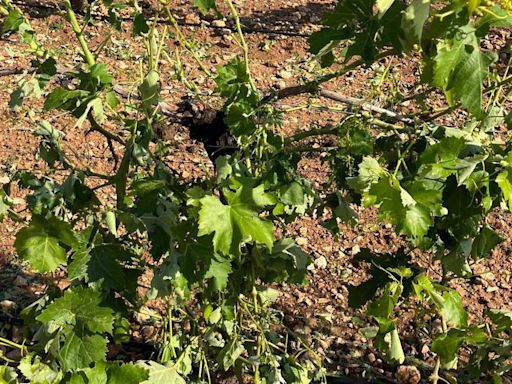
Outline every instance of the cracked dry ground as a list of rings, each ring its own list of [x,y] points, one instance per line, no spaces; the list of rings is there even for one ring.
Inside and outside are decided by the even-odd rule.
[[[348,308],[348,287],[369,278],[363,268],[352,265],[351,258],[363,248],[382,253],[394,252],[407,243],[389,225],[378,223],[374,209],[360,210],[360,220],[355,227],[342,226],[340,237],[335,238],[312,217],[300,218],[288,226],[289,233],[296,236],[298,244],[313,256],[314,262],[310,268],[309,284],[305,286],[284,286],[276,307],[284,312],[287,325],[312,343],[317,352],[325,356],[331,370],[348,376],[374,378],[384,382],[397,382],[396,367],[388,366],[359,329],[367,325],[363,312]],[[257,30],[272,30],[278,33],[259,32],[247,34],[253,74],[259,89],[281,88],[312,76],[311,71],[315,64],[308,58],[306,35],[315,29],[314,23],[333,5],[333,1],[283,1],[271,0],[252,2],[238,0],[237,4],[244,24]],[[34,158],[38,140],[31,134],[32,125],[28,111],[33,110],[66,134],[65,142],[68,152],[97,172],[108,171],[112,168],[111,155],[104,140],[93,132],[85,136],[86,128],[76,128],[71,117],[60,114],[41,114],[42,100],[30,100],[21,110],[12,111],[8,109],[9,95],[16,86],[17,76],[0,77],[0,178],[11,169],[30,169],[44,174],[45,166]],[[474,265],[474,271],[481,276],[468,282],[456,281],[452,285],[462,296],[473,321],[481,321],[486,310],[491,308],[512,309],[510,302],[512,292],[510,251],[511,247],[512,222],[509,214],[495,212],[488,221],[506,240],[494,250],[491,258]],[[179,17],[190,26],[183,29],[199,43],[199,54],[211,70],[232,58],[238,51],[228,23],[199,18],[189,7],[189,1],[172,1]],[[20,302],[43,293],[44,285],[13,261],[13,242],[18,225],[7,220],[0,228],[0,262],[4,264],[1,270],[0,299]],[[107,63],[117,81],[135,89],[137,67],[144,50],[141,41],[132,37],[127,25],[120,33],[115,32],[100,56],[100,60]],[[186,179],[200,178],[213,169],[201,145],[189,139],[184,127],[170,123],[164,129],[175,150],[166,162]],[[427,346],[428,330],[435,326],[429,316],[416,313],[415,308],[404,306],[398,315],[406,354],[411,360],[433,365],[433,355]],[[74,42],[70,41],[71,30],[60,16],[34,9],[33,26],[43,44],[53,48],[64,63],[72,64],[76,54]],[[326,111],[311,112],[297,111],[286,116],[281,132],[286,135],[339,121],[340,114]],[[352,72],[328,84],[327,88],[354,97],[368,97],[372,91],[370,82],[373,70]],[[30,59],[16,35],[0,41],[0,60],[2,69],[28,66]],[[383,69],[389,65],[398,80],[395,84],[385,84],[384,89],[398,88],[405,92],[419,72],[416,62],[391,58],[378,63]],[[323,153],[317,153],[304,158],[301,163],[302,174],[316,186],[326,181],[331,171],[322,161]],[[162,65],[162,82],[169,87],[165,97],[170,106],[176,105],[182,96],[183,86],[173,78],[171,65],[165,61]],[[187,76],[205,91],[213,89],[214,83],[202,75],[185,53],[183,61]],[[100,21],[86,31],[92,49],[100,46],[109,27]],[[439,272],[427,253],[414,252],[415,260],[434,276]],[[497,31],[487,43],[501,47],[510,36],[509,32]],[[283,107],[293,107],[304,103],[306,98],[296,97],[283,102]],[[433,109],[443,104],[443,97],[435,96],[429,101]],[[448,116],[443,123],[455,125],[463,116]],[[414,105],[401,105],[401,111],[414,110]],[[146,332],[137,332],[136,338],[152,337]],[[174,49],[175,41],[167,39],[168,48]],[[416,328],[426,329],[426,335],[412,331]],[[212,97],[208,101],[215,106],[221,103]],[[309,145],[320,146],[321,142],[309,141]],[[102,201],[109,202],[110,196],[105,194]],[[16,208],[21,211],[25,208],[21,202]],[[18,191],[18,197],[22,198],[24,191]],[[428,375],[425,370],[422,380]]]

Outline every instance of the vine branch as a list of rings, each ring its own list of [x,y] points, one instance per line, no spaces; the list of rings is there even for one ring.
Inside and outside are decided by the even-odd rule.
[[[365,101],[365,100],[343,95],[338,93],[323,89],[319,89],[318,95],[323,97],[346,104],[361,107],[361,109],[380,114],[392,120],[401,122],[408,125],[414,125],[414,120],[410,118],[401,115],[395,112],[374,105]]]
[[[84,37],[83,32],[79,24],[74,11],[71,4],[69,0],[64,0],[64,4],[70,24],[78,40],[84,55],[85,60],[89,66],[93,66],[95,64],[95,60],[93,55],[90,50]]]

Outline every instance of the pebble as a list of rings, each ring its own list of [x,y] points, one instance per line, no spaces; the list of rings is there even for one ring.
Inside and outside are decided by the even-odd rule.
[[[222,28],[226,27],[226,23],[225,20],[219,19],[215,20],[211,23],[212,26]]]
[[[330,342],[326,340],[321,339],[319,340],[318,341],[318,342],[320,346],[324,351],[329,349],[330,347],[331,342],[330,344]]]
[[[286,80],[292,78],[294,74],[289,71],[285,70],[281,70],[278,74],[281,78]]]
[[[198,15],[194,13],[188,13],[185,17],[185,23],[190,24],[199,24],[201,21]]]
[[[421,374],[416,366],[400,366],[397,371],[395,375],[396,380],[400,384],[418,384],[421,379]]]
[[[277,90],[278,89],[283,89],[287,87],[285,86],[287,86],[285,81],[283,80],[281,80],[276,83]]]
[[[360,251],[360,249],[359,245],[354,245],[352,248],[351,252],[353,256],[359,253]]]
[[[314,264],[318,269],[325,269],[327,266],[327,259],[323,256],[318,257],[320,258],[315,259]]]
[[[16,307],[16,303],[10,300],[6,300],[8,299],[0,301],[0,308],[3,312],[7,312],[8,313],[15,309]]]
[[[142,329],[142,334],[146,340],[152,337],[155,333],[155,327],[151,325],[147,326],[144,326]]]
[[[308,239],[303,237],[297,237],[296,240],[297,245],[302,246],[307,245],[308,243]]]

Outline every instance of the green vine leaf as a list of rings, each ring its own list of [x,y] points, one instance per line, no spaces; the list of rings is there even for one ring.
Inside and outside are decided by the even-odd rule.
[[[60,359],[62,364],[62,368],[65,372],[70,371],[76,371],[76,370],[89,367],[91,363],[99,361],[106,361],[107,341],[105,337],[100,335],[90,335],[80,336],[73,332],[72,332],[67,335],[64,343],[60,350]]]
[[[368,62],[372,62],[379,50],[385,46],[401,47],[399,39],[400,29],[396,27],[400,22],[405,5],[401,2],[390,0],[364,0],[352,1],[340,0],[333,11],[325,16],[322,22],[324,26],[321,30],[313,33],[309,39],[310,52],[316,55],[324,67],[333,64],[335,57],[333,51],[342,41],[347,40],[352,42],[345,51],[344,59],[348,61],[349,57],[358,56]]]
[[[113,320],[112,309],[100,306],[101,298],[99,292],[86,288],[74,288],[76,289],[66,291],[65,295],[52,302],[36,319],[48,325],[51,332],[69,325],[81,328],[86,328],[90,331],[96,333],[112,333]]]
[[[387,11],[393,4],[396,1],[394,0],[376,0],[376,5],[380,16],[384,15]]]
[[[114,364],[109,366],[108,371],[108,384],[137,384],[145,382],[150,376],[149,372],[145,367],[137,365],[131,364]]]
[[[141,104],[144,108],[149,110],[158,104],[159,99],[160,95],[160,77],[157,71],[151,70],[146,76],[141,84],[138,89],[140,94],[141,100]]]
[[[217,0],[194,0],[194,4],[199,10],[202,14],[206,14],[211,10],[217,10],[216,1]]]
[[[252,188],[240,187],[237,192],[231,195],[228,199],[228,205],[223,204],[216,196],[206,196],[200,199],[201,204],[201,208],[199,212],[199,230],[198,235],[202,236],[214,233],[213,242],[215,251],[227,255],[240,255],[240,247],[242,243],[253,242],[266,245],[268,249],[272,248],[274,240],[273,229],[273,224],[263,219],[258,216],[258,208],[262,208],[257,202],[254,197]]]
[[[433,284],[425,274],[417,276],[414,286],[414,289],[419,298],[423,292],[432,301],[446,322],[451,326],[459,328],[466,328],[468,324],[468,315],[463,306],[460,294],[456,291],[442,286],[438,284]]]
[[[137,366],[141,367],[145,369],[149,372],[149,378],[146,380],[141,382],[141,384],[159,384],[163,383],[182,384],[186,384],[186,382],[183,378],[178,372],[175,366],[169,363],[164,365],[158,363],[154,361],[141,361],[137,362]]]
[[[89,92],[82,90],[68,90],[64,88],[57,88],[48,95],[45,100],[44,107],[43,107],[45,111],[49,111],[55,109],[60,108],[68,110],[69,108],[74,109],[77,105],[78,101],[88,96],[89,96]]]
[[[405,361],[405,355],[403,349],[397,329],[393,329],[388,332],[381,335],[379,334],[376,338],[376,343],[377,347],[385,353],[387,361],[394,362],[401,364]]]
[[[493,310],[495,309],[489,311],[488,315],[495,325],[498,332],[509,332],[512,328],[512,312],[504,310]]]
[[[447,290],[443,293],[443,297],[444,303],[442,309],[442,315],[449,326],[464,328],[468,326],[468,315],[466,311],[463,306],[461,296],[457,291],[453,290]]]
[[[435,339],[432,344],[432,351],[436,353],[439,357],[443,365],[449,367],[455,367],[457,360],[457,353],[465,338],[465,332],[461,330],[457,329],[450,329],[448,332],[443,334]]]
[[[80,371],[85,374],[89,384],[106,384],[108,379],[107,374],[107,363],[103,362],[96,361],[93,368],[86,368]]]
[[[245,350],[243,345],[237,336],[234,336],[230,341],[220,352],[217,359],[222,368],[226,371],[235,364],[235,362],[241,355]]]
[[[512,211],[512,175],[510,174],[508,168],[498,174],[496,178],[496,182],[500,188],[502,192],[505,202],[507,202],[510,211]]]
[[[488,256],[495,247],[505,240],[497,233],[493,229],[486,225],[475,238],[473,242],[471,252],[471,256],[476,260],[483,258]]]
[[[380,178],[386,175],[386,170],[379,164],[378,160],[370,156],[365,156],[359,165],[359,172],[357,177],[350,177],[346,179],[351,188],[358,192],[367,191],[373,183],[377,182]]]
[[[12,204],[9,198],[2,188],[1,190],[0,188],[0,223],[6,218],[8,214]]]
[[[73,270],[82,271],[85,269],[86,273],[84,277],[87,282],[98,282],[103,290],[113,290],[129,292],[136,290],[136,283],[132,278],[138,276],[139,272],[133,269],[125,268],[122,264],[129,260],[133,255],[118,244],[101,244],[91,249],[89,252],[83,251],[74,256]]]
[[[61,244],[71,247],[77,244],[77,240],[69,224],[60,220],[55,217],[46,220],[38,216],[34,216],[29,226],[22,229],[16,234],[15,247],[18,255],[30,263],[31,267],[37,271],[43,273],[53,272],[61,265],[66,264],[67,259],[66,254],[66,250]]]
[[[5,365],[4,366],[0,366],[0,382],[3,384],[17,384],[18,382],[17,378],[18,376],[15,369],[12,367]]]
[[[164,297],[170,295],[172,293],[181,298],[189,297],[189,283],[183,274],[180,267],[178,264],[178,260],[179,254],[176,252],[170,252],[153,276],[151,284],[151,288],[148,292],[148,297],[152,298],[159,297]],[[195,264],[197,260],[190,260],[188,253],[183,258],[186,262]]]
[[[488,68],[494,59],[480,50],[479,40],[476,35],[475,30],[470,24],[460,28],[453,38],[439,43],[437,47],[437,54],[434,59],[435,63],[433,84],[443,89],[450,104],[453,104],[459,101],[469,111],[477,117],[483,117],[482,105],[482,95],[483,83],[488,74]]]
[[[216,258],[212,258],[209,269],[205,275],[206,280],[207,279],[211,278],[213,283],[212,288],[217,291],[221,291],[227,287],[228,279],[229,275],[232,271],[231,264],[229,260],[217,260]]]
[[[431,0],[413,0],[410,5],[406,9],[402,18],[402,25],[403,37],[401,41],[405,51],[410,51],[415,44],[420,44],[422,39],[423,31],[425,24],[428,19],[430,12]]]
[[[420,243],[427,233],[429,228],[433,225],[433,217],[442,215],[444,211],[441,204],[442,200],[441,191],[427,189],[422,183],[414,183],[407,190],[402,187],[397,179],[392,176],[388,176],[380,179],[377,183],[373,184],[368,192],[364,194],[364,200],[367,205],[379,205],[379,219],[384,220],[396,225],[398,231],[402,232],[413,239],[415,243]]]
[[[10,10],[8,14],[5,18],[2,23],[1,34],[5,34],[9,32],[17,31],[21,24],[22,24],[26,21],[23,15],[18,9],[14,8]]]
[[[23,376],[28,379],[30,383],[39,384],[56,384],[61,382],[62,378],[62,372],[53,370],[52,368],[43,362],[42,362],[40,357],[35,355],[35,353],[30,353],[21,360],[18,367]]]
[[[141,13],[137,12],[133,17],[133,25],[132,34],[135,36],[141,36],[148,33],[150,30],[150,28],[143,13]]]

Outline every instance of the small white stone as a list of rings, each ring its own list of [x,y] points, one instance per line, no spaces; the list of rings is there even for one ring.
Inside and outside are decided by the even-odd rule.
[[[296,240],[297,245],[301,246],[306,245],[308,244],[308,240],[306,238],[302,237],[297,237]]]
[[[285,70],[281,70],[279,73],[279,75],[281,78],[286,80],[292,78],[294,74],[289,71]]]
[[[10,300],[6,300],[8,299],[0,301],[0,309],[5,312],[9,312],[15,309],[16,305],[16,303]]]
[[[211,22],[212,26],[222,28],[226,27],[226,22],[224,20],[220,19],[216,20],[215,19],[212,23]]]
[[[320,256],[320,257],[314,260],[314,265],[319,269],[323,269],[327,267],[327,260],[324,256]]]
[[[282,89],[286,88],[286,82],[283,80],[279,81],[278,81],[276,85],[277,89]]]

